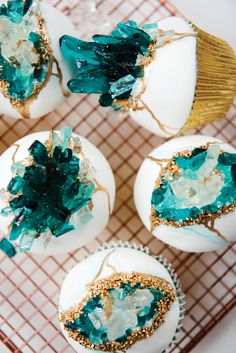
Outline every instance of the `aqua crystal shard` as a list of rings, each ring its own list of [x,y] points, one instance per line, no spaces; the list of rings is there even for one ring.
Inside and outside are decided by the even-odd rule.
[[[47,75],[50,59],[50,54],[46,48],[46,44],[39,30],[38,13],[37,8],[33,9],[33,0],[9,0],[6,5],[1,5],[0,10],[0,68],[0,82],[4,83],[6,90],[4,94],[9,98],[23,103],[35,93],[35,89],[41,86],[45,80]]]
[[[0,248],[4,253],[10,257],[12,257],[16,255],[16,251],[14,247],[8,239],[4,237],[5,238],[1,239],[0,244]]]
[[[135,21],[127,21],[127,22],[118,24],[116,29],[109,36],[101,35],[95,35],[92,42],[87,42],[68,36],[63,36],[60,41],[60,44],[63,55],[67,58],[73,59],[78,70],[77,76],[68,82],[68,86],[71,91],[77,93],[92,93],[101,94],[100,99],[101,106],[112,106],[116,109],[115,101],[118,100],[128,99],[132,96],[133,88],[139,79],[144,76],[144,67],[139,57],[146,58],[150,56],[150,47],[154,42],[158,32],[156,24],[145,25],[139,29]]]
[[[74,222],[71,217],[80,211],[83,215],[83,224],[92,218],[91,209],[87,206],[92,204],[91,196],[95,188],[93,181],[89,177],[90,167],[86,161],[87,169],[83,171],[83,178],[80,177],[81,166],[81,160],[69,146],[72,138],[72,132],[70,128],[65,128],[58,137],[55,132],[52,135],[52,145],[48,151],[44,144],[37,140],[33,142],[29,149],[29,153],[32,159],[32,163],[24,167],[22,172],[22,168],[14,167],[14,172],[20,171],[20,174],[12,178],[8,186],[8,191],[11,196],[9,202],[9,206],[3,209],[0,213],[4,216],[15,216],[11,227],[10,240],[15,240],[20,239],[20,251],[29,251],[34,240],[42,234],[52,235],[58,237],[75,229]],[[79,222],[79,215],[77,215],[76,227],[78,228],[82,223]],[[78,146],[78,140],[76,137],[72,145]]]
[[[160,186],[153,191],[151,203],[155,212],[155,216],[160,219],[170,220],[179,223],[189,220],[194,220],[203,213],[211,214],[217,212],[225,206],[230,206],[236,202],[236,153],[220,152],[220,148],[216,143],[206,148],[194,148],[189,155],[181,155],[173,158],[173,162],[178,166],[179,173],[175,174],[165,173],[162,178]]]
[[[105,344],[108,342],[124,342],[130,334],[134,331],[151,325],[153,321],[158,314],[157,304],[163,297],[163,293],[159,290],[153,289],[141,288],[141,282],[134,285],[130,283],[121,283],[119,288],[114,288],[109,290],[109,297],[102,298],[98,295],[89,300],[83,309],[83,313],[73,322],[73,320],[64,325],[68,329],[72,331],[79,331],[83,336],[88,337],[91,343],[96,345],[101,344]],[[108,300],[112,302],[112,309],[108,318],[106,312],[106,306]]]

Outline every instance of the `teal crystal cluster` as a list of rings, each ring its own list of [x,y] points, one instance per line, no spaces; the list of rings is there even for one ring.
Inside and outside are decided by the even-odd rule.
[[[99,295],[96,296],[89,300],[84,307],[81,315],[76,320],[67,322],[65,326],[69,331],[78,332],[84,337],[89,339],[91,344],[98,345],[114,342],[118,342],[122,343],[126,341],[127,337],[134,331],[140,329],[150,326],[155,318],[158,314],[158,302],[163,298],[164,294],[163,292],[157,289],[151,289],[143,288],[141,283],[132,284],[129,282],[127,283],[121,283],[120,287],[109,289],[107,297],[103,298]],[[112,308],[108,315],[106,311],[107,304],[112,303]]]
[[[80,157],[76,152],[81,151],[80,141],[78,137],[72,137],[72,130],[69,128],[64,128],[60,134],[56,132],[52,132],[49,140],[46,145],[37,140],[33,143],[29,149],[30,159],[29,164],[26,160],[12,164],[12,172],[14,176],[11,180],[7,188],[7,194],[10,194],[9,205],[1,210],[1,214],[6,217],[10,216],[14,216],[10,234],[10,241],[19,240],[20,251],[29,251],[34,240],[39,237],[43,237],[45,247],[47,246],[51,236],[58,237],[88,222],[92,217],[92,194],[95,188],[92,177],[93,172],[88,160]]]
[[[173,221],[179,225],[183,222],[194,221],[202,215],[210,215],[229,207],[233,205],[236,201],[236,154],[221,151],[219,144],[213,144],[203,148],[195,148],[187,155],[178,155],[173,158],[172,165],[176,166],[173,173],[167,168],[162,175],[160,186],[153,191],[152,196],[151,203],[157,218],[162,220]]]
[[[42,18],[40,25],[38,16],[40,15],[39,0],[8,0],[7,5],[3,4],[0,8],[0,87],[4,87],[3,94],[12,100],[23,103],[30,97],[37,92],[46,79],[50,62],[50,54],[47,41],[42,33]]]
[[[152,51],[152,47],[155,43],[158,32],[157,23],[143,25],[140,29],[135,21],[127,21],[127,22],[118,24],[115,30],[109,35],[93,35],[93,42],[86,42],[66,35],[61,38],[60,42],[62,53],[66,58],[73,59],[78,70],[77,76],[68,82],[68,86],[71,91],[75,93],[93,93],[100,94],[100,106],[110,106],[118,110],[124,107],[116,101],[125,100],[137,95],[140,89],[140,79],[144,77],[144,68],[146,61],[150,58]]]

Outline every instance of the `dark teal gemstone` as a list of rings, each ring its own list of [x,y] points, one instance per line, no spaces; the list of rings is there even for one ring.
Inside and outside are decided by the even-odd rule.
[[[112,106],[118,110],[123,108],[115,105],[115,101],[130,98],[134,87],[139,79],[144,76],[144,69],[143,65],[138,63],[139,56],[149,57],[150,53],[150,45],[153,44],[157,31],[157,24],[145,25],[139,29],[135,21],[127,21],[127,22],[118,24],[116,29],[108,36],[102,35],[93,35],[93,42],[87,42],[65,35],[60,40],[60,44],[63,55],[73,61],[78,69],[77,76],[68,82],[68,86],[71,91],[75,93],[91,93],[102,94],[99,101],[102,106]]]
[[[16,253],[16,251],[14,247],[9,241],[7,238],[3,238],[0,242],[0,248],[4,253],[10,257],[13,257]]]
[[[182,167],[185,171],[186,169],[188,170],[195,171],[200,168],[205,161],[207,153],[206,150],[198,148],[196,148],[196,152],[194,148],[194,150],[192,154],[191,153],[191,158],[185,157],[178,157],[176,158],[176,162],[181,169]]]
[[[219,159],[219,163],[220,163],[228,165],[236,165],[236,153],[230,153],[224,152],[226,153],[220,154]]]
[[[21,191],[24,181],[22,177],[18,176],[17,176],[13,178],[12,178],[8,186],[8,190],[11,194],[15,195]]]
[[[31,146],[29,149],[30,154],[33,158],[35,162],[39,164],[46,165],[48,162],[48,152],[44,144],[43,144],[39,141],[36,140]]]
[[[232,165],[231,170],[231,174],[235,187],[236,185],[236,165]]]

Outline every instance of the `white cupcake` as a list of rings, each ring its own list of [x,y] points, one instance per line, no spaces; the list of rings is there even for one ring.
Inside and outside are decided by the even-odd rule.
[[[41,117],[49,113],[58,107],[65,99],[69,94],[66,83],[73,76],[73,69],[71,63],[64,60],[61,54],[59,44],[59,39],[61,35],[66,33],[71,35],[75,35],[75,29],[70,20],[56,9],[38,0],[33,0],[32,3],[22,1],[22,7],[20,11],[19,6],[19,1],[14,11],[14,1],[6,1],[0,8],[0,25],[1,29],[0,38],[0,64],[1,68],[0,77],[0,113],[19,119],[20,118],[28,119]]]
[[[160,257],[149,256],[149,251],[137,245],[124,244],[120,242],[106,245],[100,250],[75,266],[65,278],[60,294],[59,305],[61,328],[66,338],[77,353],[102,352],[122,352],[139,353],[143,352],[152,353],[161,353],[174,341],[181,328],[184,309],[184,297],[175,274],[168,263]]]
[[[101,94],[99,101],[101,106],[110,107],[118,111],[130,112],[131,117],[139,124],[151,132],[160,136],[169,137],[179,134],[188,129],[212,122],[225,116],[231,105],[236,94],[236,57],[231,47],[226,42],[203,31],[185,19],[177,17],[169,17],[160,21],[138,27],[137,23],[133,21],[118,24],[116,28],[107,36],[95,34],[92,42],[87,42],[64,35],[60,42],[64,57],[74,61],[78,68],[77,75],[67,83],[69,88],[73,93],[92,93]]]
[[[236,151],[229,145],[210,137],[198,135],[180,137],[167,142],[152,151],[143,162],[138,172],[134,188],[134,194],[135,204],[141,219],[148,230],[159,239],[183,251],[196,252],[205,252],[215,250],[227,246],[236,239],[235,231],[236,221],[235,211],[236,207]]]
[[[86,139],[75,134],[71,134],[71,129],[65,128],[60,132],[40,132],[29,135],[16,142],[0,158],[0,167],[4,172],[0,181],[1,194],[0,199],[0,228],[4,234],[9,234],[9,241],[17,241],[20,251],[27,251],[44,255],[52,255],[69,252],[82,246],[100,234],[107,224],[114,205],[115,193],[115,183],[113,174],[108,162],[99,150]]]

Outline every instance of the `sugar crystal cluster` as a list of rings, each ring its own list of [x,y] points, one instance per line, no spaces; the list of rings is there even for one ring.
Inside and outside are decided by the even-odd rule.
[[[13,220],[10,231],[10,241],[19,240],[20,251],[29,251],[35,239],[42,236],[46,248],[52,236],[58,237],[77,228],[87,222],[92,218],[92,211],[93,207],[92,198],[92,194],[95,188],[93,181],[93,171],[88,162],[81,152],[81,146],[79,138],[72,136],[72,130],[69,128],[64,128],[59,135],[57,132],[52,132],[48,141],[44,144],[38,140],[34,141],[29,150],[29,157],[22,161],[15,162],[12,166],[12,170],[13,176],[8,185],[7,190],[2,190],[1,194],[5,193],[8,205],[0,212],[4,217],[13,216]]]
[[[6,6],[4,3],[0,8],[0,87],[4,95],[9,98],[15,106],[22,104],[31,96],[38,93],[47,78],[51,61],[51,51],[48,40],[44,20],[40,15],[39,2],[38,0],[33,1],[9,0]]]
[[[93,35],[93,42],[86,42],[66,35],[61,38],[61,49],[64,56],[68,58],[73,59],[78,70],[77,77],[68,82],[68,86],[71,91],[77,93],[93,93],[100,94],[100,104],[103,106],[111,106],[115,109],[122,109],[122,100],[126,100],[133,96],[137,95],[141,87],[140,83],[140,79],[144,77],[144,67],[149,61],[156,38],[158,32],[156,23],[143,25],[142,28],[138,28],[137,23],[133,21],[126,21],[128,22],[118,24],[116,29],[109,35]]]
[[[171,163],[162,171],[160,183],[157,188],[153,191],[151,203],[157,220],[161,220],[172,221],[177,224],[181,224],[185,222],[197,220],[201,215],[208,216],[218,213],[232,206],[236,201],[236,154],[221,151],[219,144],[214,144],[206,147],[200,147],[194,149],[188,153],[180,153],[172,159]]]

